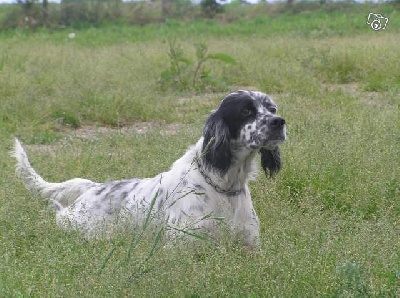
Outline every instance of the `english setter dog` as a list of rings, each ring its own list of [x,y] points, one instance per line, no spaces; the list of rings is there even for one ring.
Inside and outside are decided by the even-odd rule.
[[[218,108],[211,113],[207,119],[200,140],[172,165],[171,169],[152,178],[142,179],[132,179],[99,183],[85,179],[77,178],[59,183],[51,183],[44,180],[31,166],[20,142],[15,138],[15,150],[13,154],[17,160],[17,172],[22,179],[27,189],[49,200],[51,205],[55,207],[57,224],[63,228],[72,227],[81,231],[86,236],[98,230],[104,221],[115,221],[122,210],[137,222],[143,222],[150,213],[155,214],[167,224],[177,227],[175,231],[189,227],[199,230],[213,236],[218,237],[221,228],[220,221],[225,222],[233,232],[239,234],[245,245],[252,249],[259,247],[259,221],[254,209],[247,181],[255,178],[257,168],[255,158],[259,152],[261,156],[261,165],[265,172],[271,176],[275,175],[281,168],[279,145],[286,140],[285,120],[277,115],[277,106],[269,96],[261,92],[240,90],[229,94],[223,99]]]

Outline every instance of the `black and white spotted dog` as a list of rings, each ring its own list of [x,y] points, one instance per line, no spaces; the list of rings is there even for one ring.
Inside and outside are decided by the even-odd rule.
[[[177,229],[189,227],[218,236],[221,218],[236,233],[241,234],[246,245],[251,248],[258,246],[259,236],[259,220],[254,210],[247,182],[255,177],[257,170],[255,160],[256,154],[261,153],[261,164],[266,173],[272,176],[278,172],[281,166],[279,150],[279,145],[286,140],[285,120],[276,115],[277,107],[270,97],[260,92],[240,90],[229,94],[224,98],[217,109],[208,117],[203,130],[203,137],[172,165],[171,169],[152,178],[123,180],[100,183],[78,178],[59,183],[51,183],[46,181],[31,167],[26,154],[19,141],[15,140],[15,156],[17,160],[17,173],[21,176],[26,187],[30,190],[49,200],[56,210],[56,219],[59,227],[73,227],[88,235],[98,230],[104,221],[114,221],[123,211],[137,221],[143,221],[150,212],[159,214],[168,225],[174,225]]]

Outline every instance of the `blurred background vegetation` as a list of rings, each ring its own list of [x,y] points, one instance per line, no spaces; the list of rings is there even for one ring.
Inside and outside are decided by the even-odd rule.
[[[213,19],[225,23],[229,23],[244,18],[249,19],[265,15],[294,14],[316,10],[328,12],[347,10],[358,10],[361,4],[351,1],[331,1],[327,0],[313,1],[298,1],[290,0],[271,3],[262,0],[255,4],[251,4],[243,0],[236,0],[229,2],[213,0],[202,0],[197,4],[189,0],[159,0],[124,2],[120,0],[63,0],[59,3],[53,3],[46,0],[18,0],[16,4],[0,6],[0,29],[27,28],[34,30],[41,27],[56,28],[74,27],[75,28],[99,26],[114,23],[119,23],[131,25],[142,25],[165,22],[169,19],[177,19],[185,22],[202,19]],[[400,0],[386,2],[386,6],[397,10],[400,6]],[[372,7],[380,5],[383,3],[368,3]]]

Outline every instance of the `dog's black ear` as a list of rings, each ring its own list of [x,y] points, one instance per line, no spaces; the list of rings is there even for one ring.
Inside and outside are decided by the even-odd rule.
[[[232,157],[230,147],[230,134],[229,129],[223,119],[215,112],[211,114],[207,120],[203,130],[203,134],[204,138],[203,143],[203,161],[206,168],[211,167],[219,171],[221,175],[224,175],[230,167]]]
[[[279,147],[275,147],[277,148],[271,150],[263,148],[260,149],[261,157],[261,165],[265,173],[271,178],[273,177],[280,171],[282,164],[281,165],[280,151]]]

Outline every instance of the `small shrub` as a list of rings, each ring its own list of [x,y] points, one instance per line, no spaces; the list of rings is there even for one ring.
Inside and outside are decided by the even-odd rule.
[[[213,76],[210,69],[206,68],[206,64],[212,60],[231,65],[236,64],[236,60],[230,56],[224,53],[219,53],[209,54],[207,46],[205,43],[200,43],[195,45],[196,51],[196,60],[193,61],[187,57],[181,46],[177,45],[175,41],[169,43],[169,51],[168,55],[170,59],[170,64],[169,68],[161,73],[159,81],[161,89],[165,90],[171,88],[181,90],[202,90],[211,89],[214,91],[222,89],[226,84],[225,80],[221,77]]]

